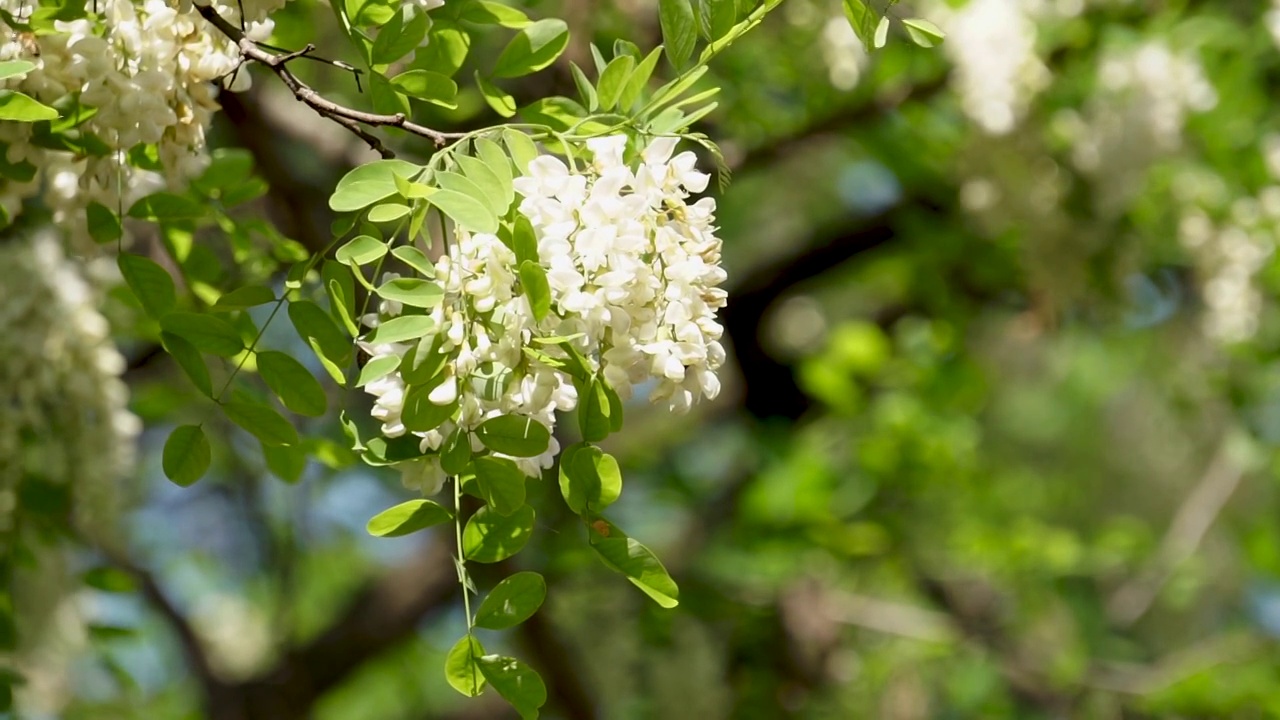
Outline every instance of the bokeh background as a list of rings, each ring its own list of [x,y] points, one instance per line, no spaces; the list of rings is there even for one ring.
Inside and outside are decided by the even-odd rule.
[[[1280,220],[1280,7],[1261,0],[934,0],[891,7],[891,17],[925,16],[949,33],[938,49],[914,47],[894,25],[887,48],[867,54],[833,0],[787,0],[760,29],[719,58],[702,85],[722,87],[719,108],[696,127],[721,145],[733,181],[717,193],[730,300],[723,317],[730,351],[723,396],[680,418],[638,400],[627,408],[627,430],[607,443],[625,470],[619,522],[660,554],[682,589],[679,608],[662,611],[593,558],[551,481],[531,485],[540,531],[509,567],[473,569],[482,588],[515,568],[543,572],[551,589],[546,607],[511,636],[512,650],[539,669],[552,691],[544,716],[569,720],[664,718],[1280,718],[1280,504],[1276,447],[1280,440],[1280,323],[1274,311],[1280,272],[1273,253]],[[212,475],[188,490],[164,481],[158,454],[169,429],[199,412],[198,395],[122,308],[113,314],[135,413],[144,420],[137,471],[111,524],[118,556],[66,542],[45,551],[17,589],[27,634],[23,719],[383,720],[512,717],[498,697],[465,700],[445,684],[442,658],[464,627],[448,535],[368,538],[363,527],[370,515],[409,496],[394,475],[355,464],[333,416],[301,427],[320,460],[303,467],[266,467],[255,440],[220,426]],[[300,106],[267,75],[244,94],[226,94],[212,141],[226,152],[248,153],[269,190],[241,210],[313,250],[327,245],[331,186],[369,150]],[[659,43],[656,4],[647,0],[532,2],[527,11],[567,18],[575,37],[566,58],[590,66],[589,41]],[[276,44],[344,55],[328,8],[313,0],[295,0],[278,15]],[[497,121],[473,90],[455,111],[418,108],[432,127],[466,130]],[[510,88],[522,100],[575,92],[567,64]],[[298,69],[327,94],[360,105],[350,76],[317,63]],[[265,344],[311,359],[285,324],[269,330]],[[367,413],[366,399],[332,390],[343,408]],[[425,157],[426,147],[396,137],[404,157]],[[492,58],[503,38],[469,57]]]

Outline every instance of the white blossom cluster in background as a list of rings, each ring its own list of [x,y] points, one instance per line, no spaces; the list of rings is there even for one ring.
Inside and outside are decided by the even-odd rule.
[[[690,204],[688,196],[705,191],[710,176],[696,170],[693,152],[672,155],[678,139],[657,138],[644,148],[636,168],[623,163],[627,137],[619,135],[587,141],[594,161],[582,172],[551,156],[538,156],[514,185],[522,199],[517,210],[531,222],[550,289],[551,311],[540,323],[520,286],[515,254],[496,235],[459,233],[435,266],[435,279],[445,290],[445,301],[430,312],[448,358],[446,381],[429,394],[434,405],[461,404],[457,420],[421,435],[423,451],[438,449],[458,424],[469,429],[498,414],[532,418],[552,430],[556,411],[571,411],[579,402],[573,382],[563,370],[527,356],[526,349],[563,357],[556,345],[535,343],[534,338],[567,337],[625,400],[637,384],[653,381],[650,400],[665,401],[674,412],[685,412],[701,397],[715,398],[721,388],[716,372],[726,358],[720,339],[723,329],[713,316],[726,300],[719,241],[713,227],[715,201],[706,197]],[[377,398],[373,413],[388,438],[407,433],[401,420],[406,388],[398,371],[365,387]],[[445,479],[435,456],[408,464],[405,481],[433,493]],[[554,438],[548,451],[538,458],[516,459],[524,473],[537,476],[540,468],[550,467],[559,448]],[[365,345],[370,356],[404,355],[409,345]],[[393,303],[383,303],[378,316],[363,319],[371,327],[402,310]],[[487,381],[523,366],[527,369],[494,392]],[[473,449],[482,448],[473,435]]]
[[[55,34],[31,34],[0,24],[0,60],[28,60],[37,68],[23,76],[0,80],[0,88],[20,90],[47,104],[79,92],[79,102],[98,111],[80,127],[106,144],[109,152],[100,156],[78,157],[70,152],[46,149],[31,143],[31,123],[0,122],[0,145],[9,164],[28,162],[39,170],[29,183],[9,181],[0,186],[0,206],[11,216],[19,212],[21,201],[40,192],[44,182],[48,187],[47,199],[60,226],[84,229],[83,207],[94,200],[114,210],[167,185],[178,187],[201,172],[208,162],[204,135],[217,106],[215,81],[231,78],[240,57],[234,45],[203,20],[188,1],[176,4],[160,0],[97,0],[88,7],[98,12],[86,18],[57,22]],[[248,37],[265,41],[274,27],[267,14],[284,5],[285,0],[217,0],[216,9],[231,22],[239,25],[241,6]],[[121,154],[140,144],[156,144],[163,174],[130,168]],[[21,20],[39,5],[31,0],[0,0],[0,6]],[[248,69],[235,73],[231,88],[248,87]]]
[[[839,90],[846,91],[853,89],[857,84],[869,59],[868,53],[847,19],[842,13],[828,19],[821,29],[820,45],[823,57],[828,69],[828,75],[832,86]]]
[[[1181,206],[1188,208],[1179,224],[1179,240],[1195,259],[1203,304],[1202,326],[1205,335],[1224,344],[1249,340],[1256,333],[1263,300],[1262,293],[1253,285],[1253,279],[1273,254],[1277,235],[1280,231],[1280,186],[1268,186],[1256,197],[1236,198],[1218,218],[1204,207],[1214,208],[1223,192],[1213,192],[1215,183],[1184,175],[1177,189]],[[1207,186],[1209,191],[1195,191]]]
[[[952,82],[965,114],[988,134],[1003,135],[1011,132],[1022,118],[1034,97],[1050,83],[1051,75],[1036,52],[1036,13],[1042,10],[1046,3],[1024,0],[972,0],[956,11],[943,3],[931,4],[928,14],[948,35],[942,46],[955,66]]]
[[[1179,150],[1185,121],[1190,114],[1211,109],[1217,103],[1217,94],[1206,78],[1197,59],[1189,55],[1176,54],[1161,42],[1153,41],[1125,50],[1106,54],[1100,62],[1097,91],[1090,100],[1074,132],[1073,159],[1077,167],[1095,180],[1097,196],[1103,201],[1103,211],[1122,209],[1135,191],[1141,190],[1141,182],[1154,160]]]
[[[1280,0],[1272,0],[1271,7],[1264,15],[1263,20],[1275,44],[1280,48]]]
[[[110,513],[118,481],[132,470],[135,436],[141,431],[140,421],[127,410],[128,391],[120,376],[126,363],[111,341],[109,324],[97,309],[100,299],[77,263],[66,258],[52,231],[28,236],[11,236],[0,240],[0,299],[0,439],[0,530],[10,523],[16,500],[14,490],[27,472],[48,482],[73,487],[77,512],[85,527],[97,526],[96,518]]]

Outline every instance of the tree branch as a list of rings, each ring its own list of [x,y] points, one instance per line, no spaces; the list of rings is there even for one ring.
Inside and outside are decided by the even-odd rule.
[[[170,599],[151,572],[136,564],[123,553],[105,544],[100,544],[99,549],[110,563],[134,578],[144,599],[162,618],[173,632],[187,665],[199,684],[206,699],[215,697],[226,691],[226,685],[214,674],[199,638],[190,622]]]
[[[1202,477],[1179,507],[1151,563],[1137,576],[1116,590],[1107,602],[1107,613],[1112,622],[1121,627],[1132,625],[1148,611],[1177,568],[1196,552],[1208,532],[1242,480],[1244,471],[1238,462],[1232,459],[1228,442],[1223,440]]]
[[[385,158],[394,157],[394,153],[385,147],[380,139],[364,130],[360,125],[395,127],[430,140],[438,147],[443,147],[449,140],[463,137],[463,133],[444,133],[410,121],[402,112],[392,115],[365,112],[341,105],[325,98],[291,72],[287,66],[288,61],[301,57],[315,49],[310,45],[300,51],[278,54],[266,50],[250,39],[243,32],[220,15],[212,6],[196,3],[193,7],[220,32],[235,43],[244,59],[257,62],[267,67],[291,90],[296,98],[323,116],[342,126],[360,138]]]
[[[458,589],[449,544],[434,538],[412,560],[369,582],[355,594],[325,632],[308,642],[287,651],[273,669],[244,683],[216,688],[210,702],[210,720],[298,720],[309,717],[315,701],[340,683],[365,662],[402,642],[431,615],[444,610]]]

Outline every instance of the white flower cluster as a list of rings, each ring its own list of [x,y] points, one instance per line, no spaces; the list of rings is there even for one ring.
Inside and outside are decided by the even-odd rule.
[[[1223,343],[1233,343],[1248,340],[1256,333],[1263,300],[1261,292],[1253,285],[1253,279],[1273,254],[1276,236],[1280,231],[1280,186],[1272,186],[1263,190],[1257,198],[1239,198],[1231,205],[1224,219],[1217,221],[1205,210],[1193,205],[1180,221],[1178,238],[1196,260],[1204,305],[1203,330],[1208,337]]]
[[[536,357],[564,357],[556,345],[535,343],[535,338],[571,338],[570,342],[625,400],[638,384],[652,381],[651,401],[666,401],[672,411],[685,412],[701,397],[715,398],[721,388],[716,372],[726,358],[715,313],[725,303],[719,241],[713,230],[715,201],[708,197],[689,204],[689,195],[705,191],[710,176],[696,170],[694,153],[672,155],[678,139],[657,138],[644,148],[634,169],[623,161],[628,138],[619,135],[588,140],[593,164],[582,173],[549,155],[537,157],[513,184],[522,198],[517,211],[531,222],[536,238],[538,256],[550,289],[550,312],[539,322],[520,283],[515,253],[495,235],[460,233],[434,267],[436,280],[445,290],[445,301],[431,311],[442,352],[447,355],[446,380],[431,391],[429,401],[442,406],[459,402],[458,418],[421,435],[423,450],[438,449],[457,425],[469,429],[496,415],[527,416],[553,429],[556,411],[569,411],[578,404],[577,390],[564,368]],[[365,387],[378,398],[373,412],[388,437],[406,433],[401,419],[406,389],[398,371]],[[437,459],[412,462],[405,479],[433,492],[445,478]],[[529,476],[550,465],[559,449],[555,441],[541,457],[517,461]],[[409,345],[363,346],[372,357],[407,353]],[[363,319],[370,327],[401,311],[394,303],[383,303],[378,316]],[[473,435],[473,449],[482,448]]]
[[[1274,43],[1280,48],[1280,0],[1272,0],[1271,7],[1264,15],[1263,19],[1268,31],[1272,37]]]
[[[77,514],[82,522],[96,527],[96,518],[110,517],[118,481],[133,469],[135,438],[141,428],[139,420],[127,410],[128,391],[120,376],[126,364],[111,342],[109,324],[97,310],[98,298],[76,264],[64,257],[59,242],[48,232],[26,237],[12,235],[0,241],[0,299],[0,398],[0,529],[7,527],[16,504],[15,489],[26,473],[36,472],[43,481],[73,487]]]
[[[820,42],[823,59],[827,66],[829,79],[833,87],[846,92],[856,86],[869,60],[868,53],[847,19],[843,14],[830,17],[822,28]]]
[[[48,199],[61,225],[83,225],[82,209],[92,200],[114,209],[169,184],[178,187],[206,167],[205,132],[217,107],[215,81],[234,76],[233,89],[248,87],[248,70],[236,72],[239,60],[237,48],[202,19],[188,1],[176,4],[160,0],[98,0],[87,7],[98,13],[81,19],[55,22],[56,33],[32,34],[0,24],[0,60],[28,60],[37,67],[23,76],[0,80],[0,88],[20,90],[47,104],[77,94],[80,103],[97,111],[79,127],[104,143],[108,153],[83,155],[34,145],[31,123],[0,122],[0,148],[10,164],[29,163],[40,171],[30,182],[7,182],[0,186],[0,206],[11,216],[18,213],[22,199],[38,194],[44,181],[49,187]],[[267,15],[284,4],[285,0],[218,0],[214,7],[233,23],[240,23],[240,7],[244,8],[246,33],[254,40],[265,40],[274,28]],[[135,146],[155,144],[163,175],[131,168],[121,155]],[[30,0],[0,0],[0,6],[20,19],[40,5]]]
[[[940,3],[932,6],[928,14],[947,32],[947,40],[941,45],[955,65],[952,83],[959,97],[963,111],[988,134],[1003,135],[1012,131],[1025,113],[1032,99],[1050,83],[1050,73],[1036,53],[1037,30],[1033,12],[1040,9],[1041,3],[1022,0],[971,0],[959,10],[952,10]]]
[[[1189,56],[1175,54],[1161,42],[1149,42],[1135,48],[1104,56],[1099,69],[1098,90],[1087,106],[1080,127],[1076,129],[1073,159],[1079,169],[1093,177],[1098,184],[1097,195],[1114,208],[1123,207],[1141,183],[1152,162],[1179,149],[1184,125],[1189,114],[1210,109],[1218,102],[1216,92],[1206,79],[1197,60]]]

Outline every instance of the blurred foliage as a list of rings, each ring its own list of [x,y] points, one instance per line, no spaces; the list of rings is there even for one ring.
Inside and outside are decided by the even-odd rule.
[[[1047,74],[1010,130],[994,135],[965,113],[962,53],[986,53],[992,66],[1022,61],[997,44],[927,51],[900,40],[868,56],[847,32],[839,2],[789,0],[764,25],[719,58],[702,84],[721,87],[720,107],[697,127],[721,144],[734,180],[717,201],[731,296],[726,324],[737,362],[722,398],[681,419],[640,402],[628,407],[628,431],[605,444],[622,462],[629,489],[615,512],[664,559],[683,590],[677,610],[662,610],[613,577],[591,554],[551,479],[529,488],[540,531],[512,568],[541,571],[551,590],[536,627],[515,636],[550,685],[549,718],[1260,718],[1280,716],[1280,487],[1280,377],[1272,364],[1280,345],[1280,264],[1274,260],[1277,113],[1271,100],[1280,65],[1271,6],[1257,2],[972,0],[1033,18],[1034,49]],[[295,648],[324,637],[369,581],[401,575],[406,598],[424,578],[413,562],[429,555],[436,540],[367,538],[365,520],[408,495],[393,475],[353,465],[335,417],[307,420],[299,429],[329,462],[310,462],[292,485],[270,476],[250,438],[228,424],[217,428],[212,474],[197,488],[177,489],[160,476],[160,447],[169,429],[190,420],[198,396],[175,367],[137,362],[129,373],[134,409],[145,421],[139,502],[125,521],[128,548],[191,620],[218,683],[270,683]],[[58,597],[22,693],[32,718],[201,717],[208,702],[165,618],[134,588],[92,587],[65,596],[34,581],[17,600],[33,608]],[[502,705],[468,705],[437,671],[464,624],[454,597],[444,593],[386,650],[340,676],[297,716],[331,720],[506,716]],[[564,1],[529,8],[568,19],[575,38],[569,57],[590,60],[584,40],[657,42],[653,4]],[[1200,67],[1215,102],[1159,116],[1168,89],[1115,80],[1126,58],[1153,44]],[[328,9],[300,0],[282,10],[280,45],[339,46]],[[280,142],[287,167],[254,151],[264,176],[295,176],[295,190],[343,173],[293,139]],[[259,246],[210,233],[210,279],[231,253],[245,280],[263,280],[273,266]],[[474,88],[462,87],[454,109],[423,105],[414,115],[431,126],[469,128],[494,119]],[[1244,232],[1261,258],[1237,294],[1257,291],[1256,306],[1214,296],[1238,249],[1222,240]],[[336,99],[359,100],[350,76],[318,63],[307,79]],[[970,41],[950,29],[961,2],[924,2],[910,8],[951,32],[947,43]],[[228,149],[265,128],[225,121],[215,135]],[[305,357],[295,337],[271,327],[264,345]],[[140,350],[121,307],[108,308],[127,350]],[[1224,337],[1212,320],[1224,311],[1252,330]],[[240,212],[264,218],[286,206],[270,195]],[[99,567],[100,555],[68,548],[72,568]],[[1151,141],[1151,123],[1172,124],[1176,143]],[[571,95],[572,78],[558,65],[549,81]],[[533,82],[508,90],[527,99],[547,90]],[[353,416],[368,410],[354,392],[341,401]],[[493,57],[498,46],[472,48],[469,58]],[[244,708],[211,717],[268,717]],[[261,77],[259,101],[279,91]]]

